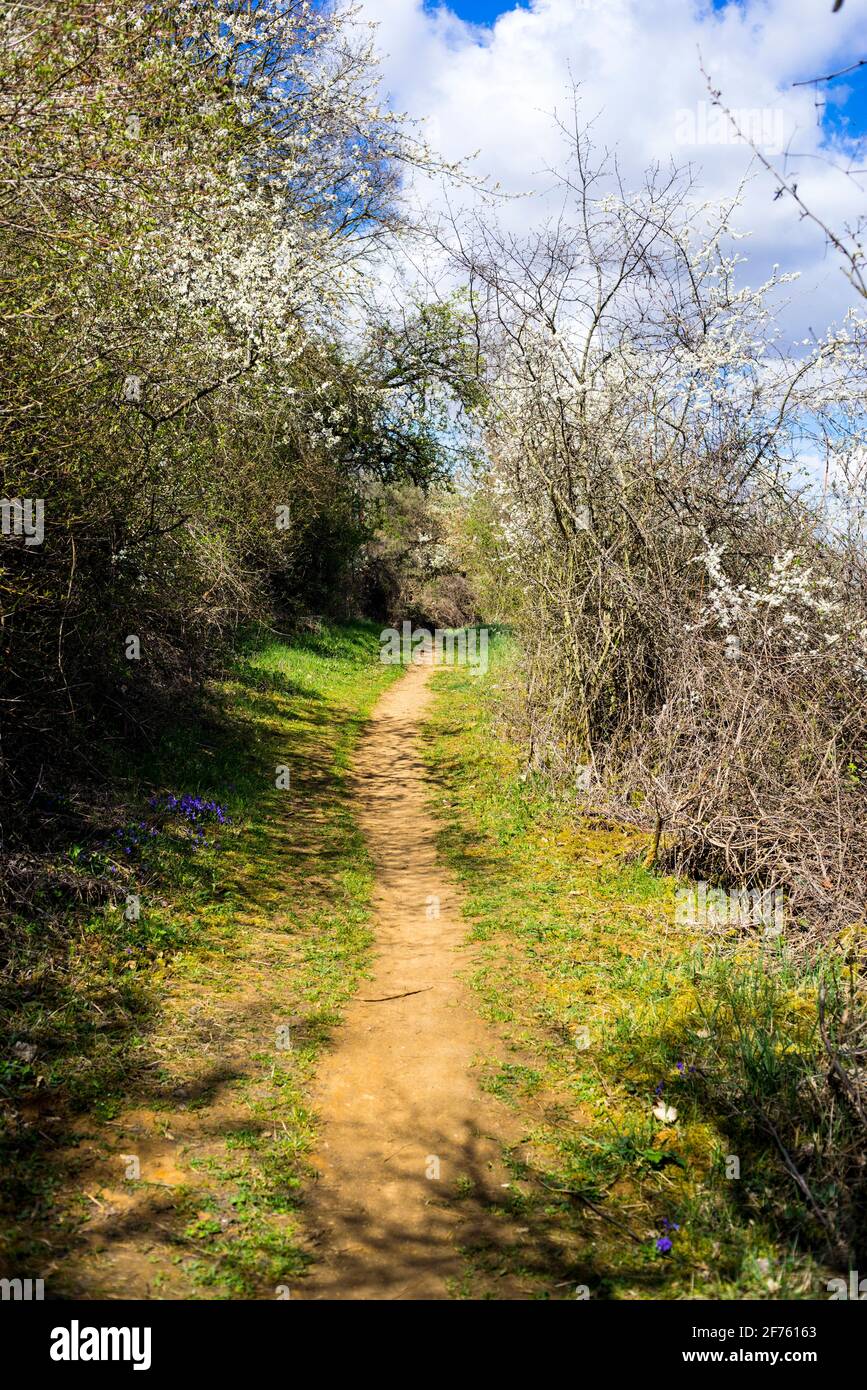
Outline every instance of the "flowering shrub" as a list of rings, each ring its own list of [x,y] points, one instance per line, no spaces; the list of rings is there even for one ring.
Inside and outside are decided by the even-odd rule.
[[[0,549],[0,782],[12,805],[28,799],[46,759],[67,766],[97,720],[131,736],[152,721],[156,699],[199,688],[239,624],[276,610],[336,599],[371,529],[362,514],[369,489],[405,479],[421,485],[444,473],[456,435],[441,428],[476,391],[464,315],[454,305],[414,306],[408,294],[392,313],[372,291],[405,231],[399,196],[402,168],[442,168],[401,119],[379,105],[370,32],[346,8],[286,0],[109,4],[107,0],[39,1],[11,10],[0,31],[0,263],[5,288],[0,323],[4,408],[0,449],[3,496],[44,501],[44,544],[3,540]]]
[[[492,572],[483,589],[507,591],[516,607],[526,666],[522,709],[529,772],[553,779],[579,810],[592,804],[654,831],[651,858],[713,883],[784,893],[796,927],[824,933],[867,917],[867,842],[863,806],[867,727],[867,577],[862,480],[867,413],[863,409],[867,335],[858,314],[817,343],[789,347],[774,328],[773,304],[785,277],[754,288],[739,284],[730,209],[697,208],[686,180],[651,172],[643,189],[628,192],[579,136],[564,182],[577,211],[526,246],[489,224],[455,238],[455,257],[471,270],[491,381],[485,546],[475,557]]]

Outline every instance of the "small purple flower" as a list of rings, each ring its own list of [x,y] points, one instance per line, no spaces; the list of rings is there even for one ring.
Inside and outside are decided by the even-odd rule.
[[[655,1248],[659,1253],[666,1254],[670,1252],[672,1248],[672,1242],[670,1238],[666,1236],[662,1236],[657,1239],[655,1243]]]

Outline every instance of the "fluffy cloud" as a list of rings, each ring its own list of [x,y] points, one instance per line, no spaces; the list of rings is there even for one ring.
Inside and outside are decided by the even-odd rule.
[[[787,334],[800,337],[840,316],[852,298],[836,259],[816,227],[799,219],[789,199],[774,200],[774,186],[745,145],[734,143],[710,105],[701,64],[766,152],[780,162],[784,151],[806,201],[832,226],[852,225],[865,209],[864,181],[848,177],[827,161],[867,165],[867,146],[845,148],[817,123],[814,89],[791,83],[845,66],[867,50],[865,7],[851,4],[832,16],[830,0],[747,0],[714,6],[689,0],[532,0],[528,8],[509,9],[489,28],[466,24],[445,6],[424,5],[421,0],[361,0],[362,16],[376,22],[385,86],[393,105],[425,120],[431,141],[451,160],[479,151],[474,164],[510,192],[534,191],[537,197],[510,204],[507,218],[525,226],[544,216],[551,168],[563,164],[564,140],[552,113],[569,113],[571,79],[579,85],[582,121],[592,122],[594,143],[615,151],[626,183],[639,183],[643,169],[654,162],[692,165],[703,198],[727,199],[747,172],[754,172],[738,222],[752,237],[738,248],[750,257],[743,278],[757,284],[775,263],[802,273],[783,318]],[[430,184],[414,189],[421,200],[435,200],[442,195]]]

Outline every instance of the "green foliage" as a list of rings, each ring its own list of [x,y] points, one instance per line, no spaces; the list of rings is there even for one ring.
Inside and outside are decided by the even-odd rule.
[[[374,307],[371,274],[403,231],[397,193],[403,165],[433,160],[373,98],[373,56],[362,30],[335,9],[269,0],[250,8],[222,0],[211,6],[130,4],[118,12],[104,0],[75,0],[63,7],[39,0],[10,13],[0,35],[0,353],[4,406],[0,416],[0,475],[3,497],[45,500],[45,542],[0,537],[0,785],[16,812],[4,833],[34,836],[33,793],[58,792],[55,769],[78,759],[79,774],[95,724],[109,724],[123,738],[147,736],[169,704],[194,694],[221,662],[240,624],[311,611],[345,615],[355,608],[356,572],[376,524],[367,511],[371,491],[409,482],[423,489],[443,479],[461,446],[456,420],[481,402],[461,303],[404,304],[396,317]]]

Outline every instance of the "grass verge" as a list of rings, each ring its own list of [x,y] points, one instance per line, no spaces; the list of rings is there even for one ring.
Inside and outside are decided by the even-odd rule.
[[[492,646],[490,672],[482,679],[461,668],[436,673],[436,704],[427,726],[428,762],[435,781],[435,808],[442,821],[441,849],[464,888],[478,962],[471,979],[485,1017],[495,1025],[515,1060],[487,1066],[485,1083],[521,1112],[527,1136],[509,1155],[515,1178],[503,1199],[503,1213],[526,1233],[510,1259],[538,1297],[811,1299],[828,1297],[827,1280],[857,1266],[863,1231],[864,1168],[857,1124],[842,1083],[829,1084],[829,1050],[822,1039],[816,999],[824,990],[828,1041],[850,1079],[864,1063],[850,1025],[861,991],[851,942],[841,941],[819,965],[794,967],[783,940],[746,939],[738,931],[709,934],[677,922],[675,881],[641,867],[646,842],[622,827],[575,815],[523,774],[519,754],[502,725],[503,698],[512,681],[512,643],[503,637]],[[469,1288],[473,1272],[503,1253],[479,1248],[467,1251]]]
[[[313,1128],[305,1097],[315,1058],[367,964],[371,868],[348,803],[347,774],[351,752],[373,702],[400,670],[378,663],[377,632],[371,624],[353,624],[284,641],[251,640],[228,678],[208,693],[208,712],[168,728],[147,757],[114,759],[110,791],[87,812],[69,791],[51,792],[46,808],[61,828],[39,915],[15,918],[8,931],[0,994],[10,1046],[0,1076],[3,1213],[2,1265],[11,1277],[44,1277],[49,1295],[85,1297],[274,1297],[304,1265],[306,1258],[295,1213]]]

